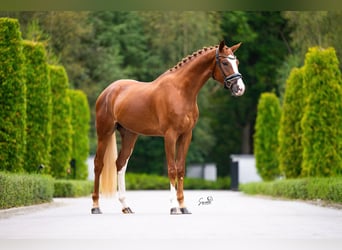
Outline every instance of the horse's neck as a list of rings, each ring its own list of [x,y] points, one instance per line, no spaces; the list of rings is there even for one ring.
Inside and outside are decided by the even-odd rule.
[[[186,62],[181,66],[176,69],[173,69],[170,73],[174,78],[172,82],[176,85],[178,89],[188,96],[192,96],[196,98],[200,90],[211,76],[214,65],[213,65],[215,54],[215,50],[212,50],[196,57]]]

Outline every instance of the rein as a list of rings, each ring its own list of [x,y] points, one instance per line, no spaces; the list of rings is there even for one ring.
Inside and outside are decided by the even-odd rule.
[[[222,74],[224,78],[224,88],[226,89],[230,89],[232,88],[232,84],[237,81],[237,80],[242,78],[242,75],[239,73],[235,73],[228,76],[225,73],[219,60],[220,57],[228,58],[230,56],[220,56],[219,54],[219,50],[217,47],[216,52],[216,63],[219,67]],[[216,79],[214,77],[214,71],[212,77],[214,78],[212,79]]]

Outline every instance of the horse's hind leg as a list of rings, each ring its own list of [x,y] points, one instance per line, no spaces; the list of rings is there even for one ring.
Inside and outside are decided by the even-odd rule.
[[[98,142],[97,149],[94,161],[94,190],[92,195],[93,205],[92,209],[91,210],[92,214],[100,214],[102,213],[99,207],[99,191],[100,177],[104,164],[104,156],[108,142],[109,142],[110,137],[108,134],[108,137],[100,137],[98,138]]]
[[[99,207],[99,192],[100,176],[102,172],[104,165],[104,156],[108,145],[111,139],[112,135],[114,131],[114,124],[103,107],[101,110],[100,105],[97,108],[96,118],[97,140],[98,140],[96,153],[94,161],[94,190],[92,195],[93,205],[91,210],[92,214],[101,214],[101,211]]]
[[[123,209],[122,207],[122,212],[125,213],[133,213],[133,212],[128,205],[126,199],[126,194],[125,175],[129,158],[131,155],[136,141],[138,137],[138,135],[129,131],[122,127],[118,126],[118,129],[120,133],[121,137],[121,148],[116,162],[118,173],[118,185],[119,201],[121,202]]]

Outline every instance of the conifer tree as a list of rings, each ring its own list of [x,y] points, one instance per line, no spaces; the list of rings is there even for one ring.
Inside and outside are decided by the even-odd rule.
[[[255,127],[254,142],[254,153],[256,160],[256,166],[259,173],[263,180],[272,180],[279,176],[280,172],[279,172],[277,151],[278,147],[278,135],[279,123],[281,114],[281,110],[279,101],[277,97],[274,93],[263,93],[260,97],[257,108],[257,115]]]
[[[283,105],[278,136],[279,146],[279,165],[280,171],[284,174],[286,178],[295,178],[301,175],[302,153],[302,147],[301,136],[302,138],[301,120],[303,116],[303,109],[305,104],[304,100],[305,96],[303,92],[303,68],[294,68],[291,72],[286,84],[286,88]]]
[[[314,47],[309,49],[308,53],[306,54],[304,68],[304,90],[307,94],[305,110],[301,125],[303,133],[302,138],[303,151],[302,176],[334,176],[342,173],[342,91],[341,87],[342,83],[338,60],[334,48],[323,49],[318,47]]]
[[[36,172],[39,165],[42,164],[46,167],[48,167],[50,162],[51,128],[51,123],[52,101],[51,88],[49,80],[48,68],[45,49],[43,44],[30,41],[24,41],[23,52],[24,50],[26,69],[26,81],[27,93],[26,97],[27,105],[27,116],[26,125],[27,139],[25,161],[25,170],[28,172]]]
[[[18,172],[23,171],[24,157],[25,153],[26,135],[25,131],[26,123],[26,88],[24,74],[24,56],[22,50],[22,39],[18,20],[9,18],[0,18],[0,98],[0,170],[4,170],[14,172]]]

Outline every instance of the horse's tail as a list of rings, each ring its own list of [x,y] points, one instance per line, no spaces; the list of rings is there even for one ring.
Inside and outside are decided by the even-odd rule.
[[[100,181],[100,190],[103,195],[108,196],[113,195],[116,193],[117,189],[117,169],[116,165],[117,153],[117,146],[115,132],[114,132],[111,137],[106,148],[103,161],[104,165],[102,171]]]

